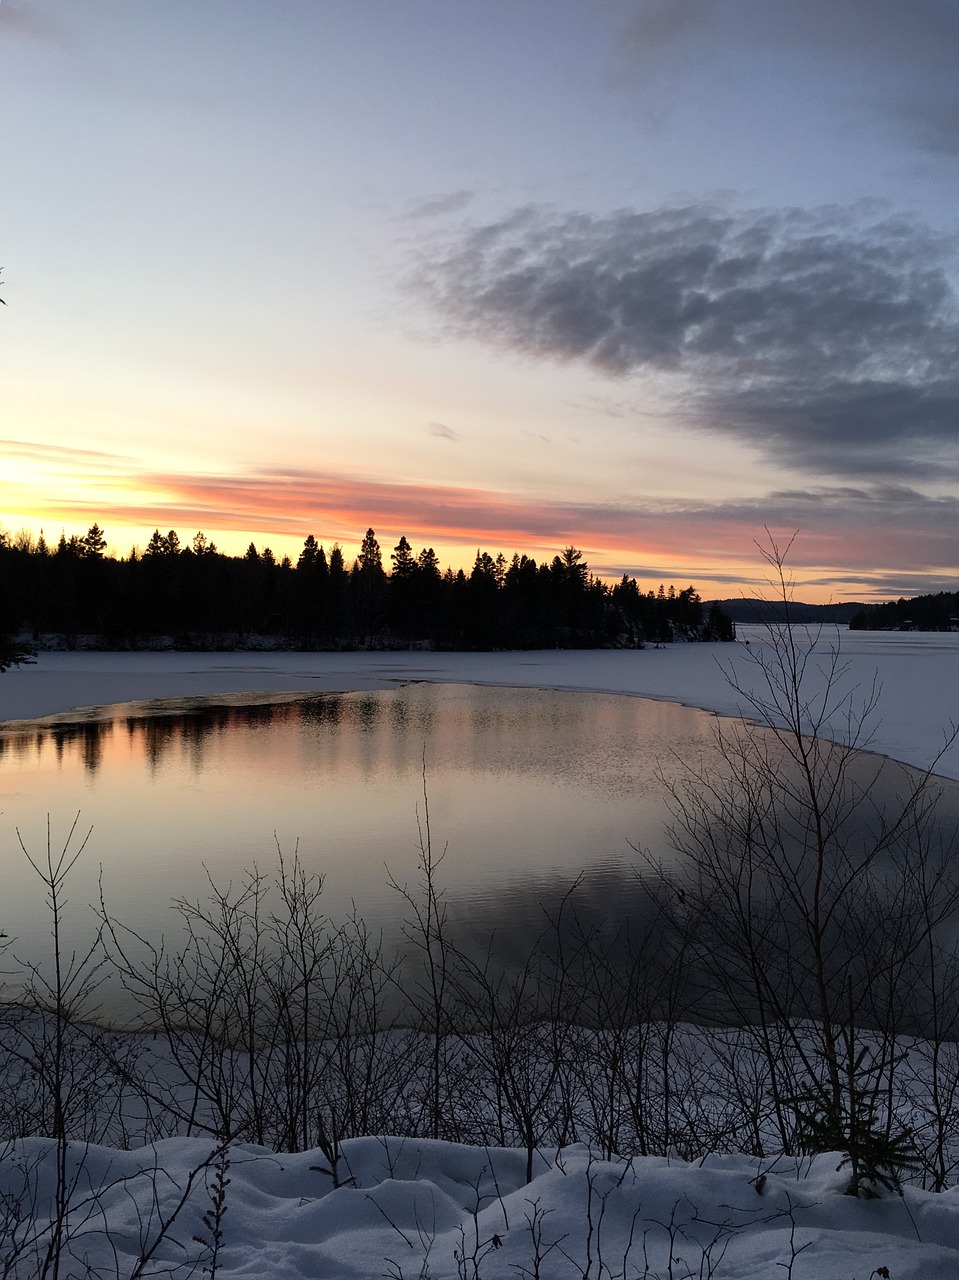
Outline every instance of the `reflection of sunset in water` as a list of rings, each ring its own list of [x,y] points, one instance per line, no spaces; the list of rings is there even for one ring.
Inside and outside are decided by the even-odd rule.
[[[239,705],[233,701],[126,705],[83,721],[39,726],[0,735],[0,851],[7,894],[22,937],[48,928],[42,917],[42,888],[17,847],[16,827],[33,854],[42,848],[49,811],[55,846],[78,814],[93,834],[68,886],[74,921],[97,896],[100,867],[107,902],[119,918],[155,935],[170,924],[169,899],[203,895],[207,867],[217,883],[226,883],[254,863],[269,870],[279,845],[289,856],[297,845],[308,868],[326,874],[325,909],[339,918],[355,903],[370,924],[389,926],[397,909],[384,864],[402,881],[414,882],[425,763],[433,838],[439,851],[448,846],[442,874],[452,899],[469,901],[477,911],[504,908],[506,896],[557,875],[569,879],[586,866],[624,867],[633,859],[628,840],[651,846],[661,840],[666,813],[656,772],[674,749],[687,759],[709,746],[711,717],[673,705],[623,697],[414,683],[398,689]]]

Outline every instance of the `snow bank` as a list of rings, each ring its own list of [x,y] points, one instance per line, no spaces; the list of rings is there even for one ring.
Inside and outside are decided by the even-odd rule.
[[[280,1280],[371,1280],[375,1277],[490,1280],[535,1276],[545,1280],[627,1277],[714,1278],[718,1280],[863,1280],[887,1275],[895,1280],[953,1280],[959,1272],[959,1194],[906,1190],[906,1196],[861,1202],[842,1195],[835,1154],[804,1160],[724,1156],[691,1165],[675,1159],[599,1160],[583,1146],[540,1152],[532,1183],[525,1185],[524,1157],[513,1151],[422,1140],[363,1138],[344,1143],[341,1173],[344,1184],[336,1188],[317,1152],[278,1156],[263,1148],[235,1144],[219,1169],[208,1141],[180,1138],[130,1152],[74,1145],[67,1165],[77,1213],[68,1223],[62,1274],[130,1275],[147,1250],[154,1249],[146,1274],[186,1275],[214,1264],[217,1276]],[[17,1169],[27,1169],[42,1200],[52,1186],[55,1143],[28,1139],[2,1167],[3,1193],[15,1188]],[[218,1175],[224,1189],[224,1214],[211,1213]],[[192,1176],[192,1189],[162,1240],[159,1228],[183,1200]],[[222,1233],[213,1258],[214,1229]]]

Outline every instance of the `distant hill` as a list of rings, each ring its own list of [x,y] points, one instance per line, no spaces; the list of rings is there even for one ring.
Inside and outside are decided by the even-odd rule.
[[[898,600],[871,606],[864,606],[850,621],[850,629],[889,630],[959,631],[959,592],[939,592],[939,593]]]
[[[833,623],[841,625],[848,624],[852,618],[873,607],[861,602],[848,602],[820,605],[789,601],[789,620],[798,623]],[[784,620],[783,603],[755,598],[734,598],[705,602],[706,609],[715,603],[736,623],[762,623]]]

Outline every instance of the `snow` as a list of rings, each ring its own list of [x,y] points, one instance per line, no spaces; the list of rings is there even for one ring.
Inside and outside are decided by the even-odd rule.
[[[282,1155],[242,1143],[218,1153],[209,1139],[173,1138],[129,1151],[68,1143],[66,1173],[74,1208],[64,1235],[63,1276],[214,1273],[222,1277],[441,1280],[539,1277],[543,1280],[713,1277],[717,1280],[954,1280],[959,1273],[959,1188],[936,1194],[912,1187],[870,1202],[846,1197],[839,1154],[805,1159],[722,1154],[689,1164],[677,1156],[605,1160],[583,1146],[539,1151],[527,1186],[525,1152],[408,1138],[362,1137],[344,1142],[337,1186],[320,1151]],[[383,687],[395,681],[426,680],[611,692],[673,700],[731,716],[745,708],[723,671],[745,690],[760,689],[762,636],[740,629],[751,644],[674,646],[637,652],[254,654],[170,654],[42,653],[37,664],[0,676],[0,720],[28,720],[123,702],[233,694],[284,694]],[[832,633],[811,674],[825,680],[829,644],[840,641],[845,683],[867,697],[877,675],[883,691],[871,748],[924,768],[934,764],[950,722],[958,718],[959,635]],[[43,1220],[55,1179],[57,1143],[27,1136],[0,1150],[0,1257],[12,1276],[33,1277],[46,1237],[31,1241],[31,1223]],[[959,749],[936,763],[937,772],[959,779]],[[32,1200],[18,1219],[14,1199],[25,1187]],[[226,1213],[214,1214],[219,1179]]]
[[[742,1156],[712,1157],[694,1164],[658,1157],[603,1161],[582,1145],[542,1152],[531,1183],[525,1184],[525,1158],[520,1152],[435,1141],[368,1137],[344,1142],[341,1185],[337,1189],[317,1152],[277,1155],[263,1148],[237,1143],[226,1152],[224,1213],[216,1224],[210,1215],[217,1174],[217,1150],[201,1139],[170,1140],[128,1152],[92,1146],[71,1148],[67,1177],[86,1194],[85,1219],[68,1241],[63,1275],[129,1275],[151,1245],[154,1273],[185,1275],[211,1265],[214,1225],[223,1233],[215,1260],[217,1276],[264,1279],[371,1280],[375,1277],[492,1280],[538,1275],[544,1280],[713,1277],[717,1280],[863,1280],[887,1275],[894,1280],[954,1280],[959,1271],[959,1191],[936,1194],[907,1188],[904,1196],[862,1202],[842,1195],[837,1155],[771,1160]],[[55,1143],[31,1138],[18,1144],[17,1158],[31,1167],[44,1193],[52,1182]],[[192,1190],[165,1238],[156,1243],[159,1222],[173,1214],[193,1174]],[[3,1191],[12,1186],[13,1159],[0,1169]]]
[[[8,671],[0,680],[0,721],[31,720],[87,708],[136,701],[234,694],[290,694],[382,688],[396,681],[419,680],[615,693],[673,701],[725,715],[749,714],[748,704],[727,677],[747,692],[762,691],[762,674],[756,659],[769,649],[763,628],[739,627],[740,641],[730,644],[674,644],[660,649],[483,653],[377,652],[329,653],[148,653],[42,652],[36,665]],[[843,666],[842,687],[865,701],[877,680],[880,699],[869,745],[873,751],[959,780],[959,747],[939,758],[951,725],[959,721],[959,634],[856,632],[832,628],[798,633],[805,644],[815,637],[819,642],[806,678],[821,685],[835,649]]]

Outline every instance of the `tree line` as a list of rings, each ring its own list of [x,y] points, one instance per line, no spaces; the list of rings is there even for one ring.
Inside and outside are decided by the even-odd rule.
[[[368,529],[356,558],[349,564],[337,543],[329,551],[310,533],[295,563],[251,542],[243,556],[223,555],[201,530],[185,545],[175,531],[154,531],[145,548],[121,559],[107,554],[105,533],[95,522],[83,537],[62,535],[54,547],[28,533],[0,537],[0,635],[38,642],[54,637],[69,646],[82,642],[123,649],[170,643],[188,649],[270,646],[309,649],[411,646],[452,649],[633,647],[676,639],[733,639],[733,624],[717,605],[707,610],[694,586],[643,591],[627,574],[611,586],[591,573],[581,551],[570,545],[546,563],[518,553],[510,559],[478,550],[471,571],[443,569],[432,547],[415,552],[403,535],[386,562],[373,529]]]
[[[849,620],[849,628],[853,630],[907,630],[940,631],[959,630],[959,592],[940,592],[907,599],[903,598],[863,608]]]

